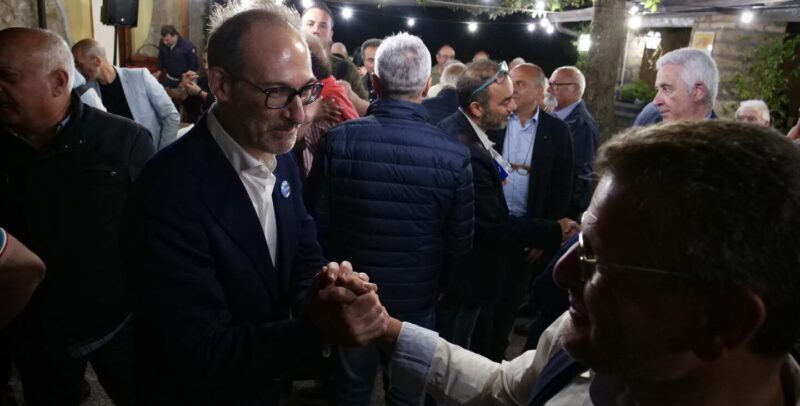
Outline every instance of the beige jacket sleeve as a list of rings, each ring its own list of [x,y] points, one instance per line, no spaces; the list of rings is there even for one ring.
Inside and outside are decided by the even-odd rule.
[[[569,315],[565,313],[545,331],[537,346],[537,350],[528,351],[510,361],[497,363],[439,338],[427,378],[426,392],[443,405],[526,405],[537,378],[551,356],[560,347],[560,332]]]

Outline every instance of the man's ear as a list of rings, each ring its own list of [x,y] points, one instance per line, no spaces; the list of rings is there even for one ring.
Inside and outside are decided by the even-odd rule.
[[[223,68],[219,67],[210,67],[208,71],[208,80],[211,93],[215,96],[218,101],[227,102],[231,100],[231,95],[230,90],[231,84],[226,79],[226,74]]]
[[[752,344],[753,339],[760,330],[764,323],[766,315],[766,307],[762,298],[753,292],[748,290],[732,288],[727,288],[717,294],[717,299],[706,308],[706,319],[697,334],[693,347],[695,354],[701,359],[708,361],[713,361],[719,358],[723,353],[735,351]]]
[[[425,85],[421,94],[423,98],[427,96],[428,92],[429,92],[432,85],[432,77],[429,77]]]
[[[51,73],[52,95],[58,97],[65,93],[70,93],[72,89],[69,86],[69,74],[62,69],[58,69]]]
[[[370,79],[372,83],[373,88],[375,92],[379,97],[383,99],[388,98],[383,94],[384,90],[381,83],[380,78],[374,73],[372,73],[368,75],[370,75]]]
[[[704,84],[700,83],[696,83],[694,87],[691,96],[695,103],[702,103],[706,97],[708,93],[708,91]]]
[[[484,114],[483,108],[482,108],[478,102],[474,101],[470,102],[470,103],[468,107],[469,113],[473,116],[477,118],[481,118]]]

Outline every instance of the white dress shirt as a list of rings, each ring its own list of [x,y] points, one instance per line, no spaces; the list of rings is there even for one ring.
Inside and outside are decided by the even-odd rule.
[[[207,114],[207,120],[210,133],[239,176],[242,183],[250,198],[264,233],[273,267],[276,263],[277,247],[277,229],[273,199],[272,195],[276,180],[274,173],[277,163],[275,156],[271,155],[263,162],[249,154],[235,141],[228,134],[216,118],[212,107]]]

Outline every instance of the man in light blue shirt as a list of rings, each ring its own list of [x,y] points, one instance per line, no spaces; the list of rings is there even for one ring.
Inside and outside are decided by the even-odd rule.
[[[494,139],[497,148],[512,168],[502,190],[513,222],[520,223],[533,220],[557,220],[566,217],[572,182],[573,153],[570,134],[566,124],[540,109],[547,84],[547,78],[541,68],[534,64],[526,63],[515,67],[510,73],[514,89],[514,99],[517,105],[515,112],[510,117],[507,128],[501,137]],[[495,310],[492,332],[492,343],[489,357],[496,360],[502,359],[508,343],[507,338],[513,326],[517,310],[524,296],[533,273],[543,268],[558,248],[553,246],[532,245],[530,241],[519,239],[506,243],[508,268],[502,287],[503,296]]]

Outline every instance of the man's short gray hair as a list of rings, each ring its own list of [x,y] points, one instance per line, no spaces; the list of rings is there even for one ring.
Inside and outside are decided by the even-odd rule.
[[[442,88],[455,88],[459,78],[468,67],[464,64],[455,60],[451,60],[446,64],[441,76],[440,80],[440,84]]]
[[[665,64],[673,64],[681,67],[679,76],[689,92],[698,83],[702,83],[708,92],[703,102],[712,109],[717,97],[719,78],[718,68],[716,63],[707,51],[693,48],[681,48],[663,55],[657,60],[656,66],[659,71]]]
[[[752,107],[760,111],[762,119],[768,123],[770,122],[770,114],[769,109],[767,104],[762,100],[752,99],[754,100],[746,100],[741,102],[736,112],[736,116],[738,116],[740,111],[744,108]]]
[[[58,35],[50,31],[42,29],[38,29],[43,35],[42,47],[32,52],[34,57],[41,62],[43,67],[46,72],[51,73],[57,70],[64,70],[68,75],[68,89],[72,89],[75,78],[75,65],[72,53],[70,48],[64,40]]]
[[[256,22],[267,21],[282,23],[299,31],[300,27],[300,18],[297,11],[284,5],[276,0],[232,0],[224,6],[216,5],[212,10],[209,18],[208,51],[208,63],[210,68],[216,66],[225,68],[226,70],[239,69],[243,66],[243,56],[241,50],[241,40]]]
[[[580,93],[580,97],[584,97],[583,96],[586,86],[586,80],[584,75],[581,70],[574,66],[565,66],[557,68],[554,72],[554,74],[560,71],[568,71],[572,73],[578,85]]]
[[[416,97],[421,94],[430,77],[431,67],[431,56],[426,46],[419,37],[403,32],[385,38],[376,51],[375,73],[379,79],[388,96]]]

